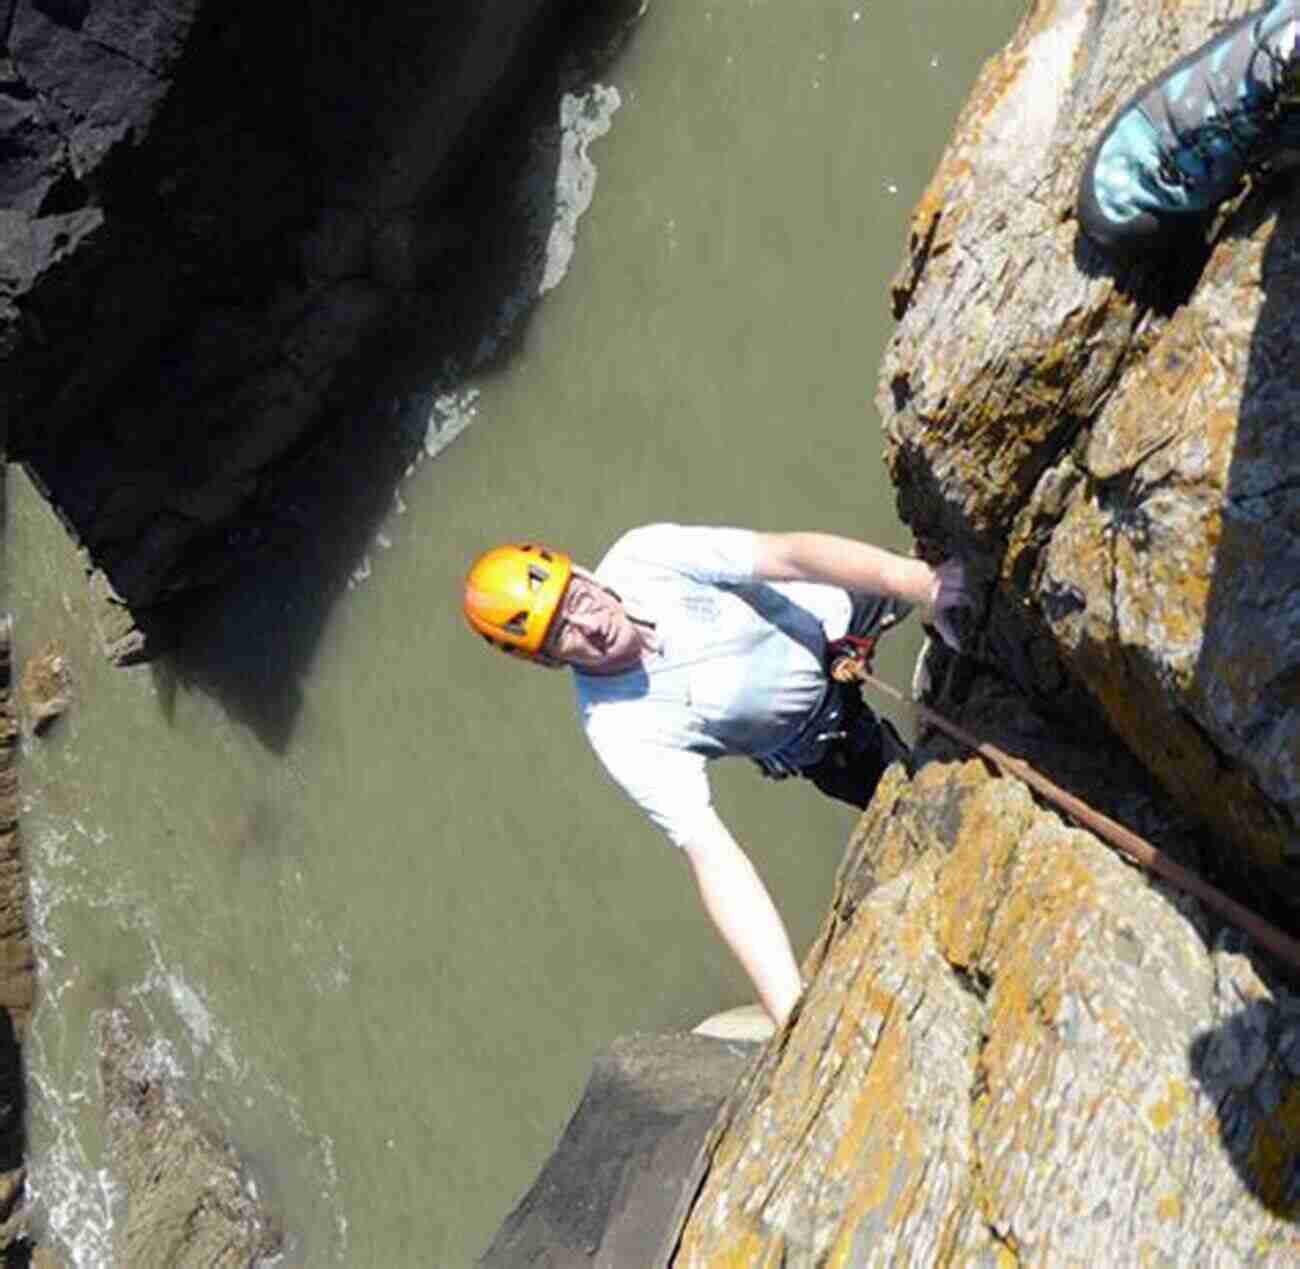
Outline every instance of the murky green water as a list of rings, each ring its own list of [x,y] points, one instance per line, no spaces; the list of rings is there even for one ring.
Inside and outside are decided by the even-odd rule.
[[[79,701],[47,738],[25,742],[25,830],[44,983],[32,1046],[34,1186],[44,1227],[76,1265],[109,1265],[117,1199],[105,1175],[89,1025],[97,1008],[124,1002],[158,1030],[158,1058],[240,1147],[291,1236],[286,1264],[468,1266],[540,1167],[575,1104],[595,1053],[620,1032],[684,1026],[749,997],[698,908],[684,863],[606,782],[574,724],[567,678],[496,659],[464,631],[455,596],[469,557],[503,536],[540,535],[591,561],[626,527],[658,519],[826,529],[905,546],[879,462],[873,379],[888,331],[887,290],[906,222],[980,62],[1010,33],[1020,0],[697,4],[654,0],[629,49],[607,75],[612,128],[590,148],[600,176],[567,276],[530,317],[511,356],[462,384],[459,401],[474,424],[411,475],[331,605],[279,733],[164,667],[111,671],[100,659],[76,553],[20,475],[10,475],[7,550],[19,659],[52,637],[66,644]],[[740,762],[715,771],[720,808],[769,881],[801,950],[817,928],[852,815],[801,786],[766,784]],[[214,629],[275,684],[279,654],[321,602],[297,583],[291,561],[232,605]],[[883,672],[905,683],[916,643],[910,631],[885,650]]]

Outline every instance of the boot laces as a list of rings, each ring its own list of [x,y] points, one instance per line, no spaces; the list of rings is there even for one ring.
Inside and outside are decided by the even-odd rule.
[[[1186,189],[1197,184],[1197,177],[1182,167],[1177,161],[1179,154],[1191,153],[1204,162],[1212,162],[1220,148],[1218,143],[1226,142],[1244,169],[1253,170],[1260,165],[1260,152],[1267,144],[1271,129],[1283,110],[1300,91],[1300,61],[1294,56],[1284,57],[1269,43],[1260,43],[1254,55],[1264,57],[1271,65],[1272,75],[1255,81],[1262,87],[1260,93],[1247,101],[1225,106],[1215,92],[1212,83],[1207,85],[1207,94],[1214,107],[1214,113],[1196,126],[1183,132],[1175,132],[1173,143],[1158,146],[1159,175],[1164,183]]]

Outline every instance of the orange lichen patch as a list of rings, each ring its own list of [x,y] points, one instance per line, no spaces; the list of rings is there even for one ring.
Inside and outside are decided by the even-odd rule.
[[[963,112],[958,129],[959,144],[978,148],[983,138],[983,124],[1003,103],[1003,98],[1012,90],[1026,66],[1026,55],[1023,46],[1024,31],[1005,51],[987,62]]]
[[[1013,807],[1009,799],[981,796],[972,800],[960,823],[951,854],[945,862],[936,886],[936,935],[943,954],[952,964],[971,967],[981,959],[996,910],[1007,887],[1007,877],[1019,840],[1034,812],[1027,798]]]
[[[839,1137],[830,1164],[830,1172],[853,1175],[859,1181],[851,1207],[864,1213],[879,1208],[888,1196],[892,1174],[899,1163],[910,1168],[919,1162],[919,1128],[904,1109],[902,1094],[909,1080],[905,1024],[900,1022],[885,1026],[855,1094],[853,1112]]]
[[[1186,544],[1178,543],[1178,554],[1155,553],[1146,546],[1134,547],[1121,534],[1116,545],[1116,568],[1118,587],[1123,597],[1125,616],[1121,637],[1152,648],[1152,655],[1157,656],[1170,647],[1199,647],[1209,605],[1211,559],[1198,555],[1189,558],[1183,551]]]
[[[1232,457],[1236,449],[1236,441],[1239,425],[1239,412],[1235,405],[1231,407],[1222,406],[1205,411],[1199,419],[1200,431],[1210,457],[1210,466],[1204,477],[1218,488],[1226,487]]]
[[[1055,1029],[1062,1005],[1062,992],[1069,988],[1068,968],[1079,956],[1096,911],[1095,882],[1067,848],[1046,851],[1035,874],[1017,879],[991,930],[988,969],[994,984],[989,999],[988,1036],[980,1057],[981,1074],[989,1093],[972,1108],[978,1131],[1000,1137],[1042,1137],[1042,1103],[1056,1081],[1055,1066],[1059,1044]]]
[[[1070,658],[1070,667],[1085,678],[1115,731],[1173,796],[1186,802],[1187,810],[1222,833],[1265,870],[1282,870],[1290,839],[1246,768],[1224,767],[1223,758],[1196,729],[1187,725],[1181,714],[1174,711],[1155,677],[1111,647],[1092,643],[1083,650],[1085,655]],[[1229,672],[1226,666],[1215,669],[1227,679]]]
[[[873,1047],[877,1034],[887,1026],[898,1005],[898,998],[858,972],[872,942],[869,932],[857,931],[834,952],[819,976],[799,1024],[771,1072],[764,1097],[765,1132],[777,1130],[783,1140],[804,1141],[843,1081],[856,1080],[864,1062],[874,1062]],[[772,1185],[765,1156],[752,1154],[754,1124],[747,1131],[726,1132],[715,1153],[713,1175],[742,1186],[746,1193],[763,1193]]]
[[[850,847],[857,871],[864,863],[872,885],[887,883],[914,865],[923,846],[908,830],[907,825],[898,818],[878,819],[872,815],[863,821],[860,829],[861,837],[855,837]],[[855,896],[856,889],[846,877],[840,888],[841,893]]]
[[[823,1063],[828,1053],[843,1063],[859,1057],[865,1044],[883,1027],[887,1030],[889,1021],[898,1004],[898,998],[882,989],[874,979],[859,979],[850,985],[843,998],[842,1009],[829,1044],[822,1046]]]
[[[939,234],[951,241],[951,231],[961,218],[955,216],[952,223],[945,217],[951,186],[964,181],[970,174],[971,166],[968,160],[956,159],[941,165],[921,196],[912,213],[911,239],[914,251],[933,237],[928,246],[929,254],[933,256],[939,246]]]
[[[765,1237],[751,1228],[746,1228],[718,1243],[710,1241],[706,1247],[703,1238],[695,1232],[693,1226],[688,1226],[685,1237],[672,1262],[673,1265],[687,1266],[698,1265],[716,1269],[778,1269],[785,1264],[785,1241],[778,1233]]]
[[[897,935],[900,950],[911,963],[919,962],[931,946],[933,937],[931,933],[933,902],[932,898],[919,905],[911,917],[903,920]]]
[[[1256,1128],[1248,1160],[1248,1167],[1257,1195],[1266,1206],[1289,1220],[1295,1220],[1300,1214],[1300,1203],[1294,1200],[1284,1205],[1296,1159],[1300,1152],[1300,1080],[1294,1080],[1280,1106]]]
[[[854,1236],[859,1228],[874,1221],[895,1228],[913,1207],[917,1187],[924,1181],[923,1131],[905,1110],[903,1092],[909,1080],[905,1023],[887,1027],[856,1091],[851,1115],[840,1135],[827,1173],[831,1177],[843,1177],[851,1186],[842,1209],[838,1234],[827,1260],[831,1264],[851,1265]]]
[[[1181,1195],[1173,1194],[1156,1198],[1154,1206],[1155,1214],[1157,1219],[1163,1221],[1176,1222],[1182,1219],[1183,1207]]]
[[[1098,906],[1095,877],[1072,850],[1072,839],[1064,834],[1054,839],[1045,835],[1042,839],[1045,848],[1031,860],[1024,860],[1023,852],[1017,857],[1018,869],[990,933],[988,969],[1003,972],[1020,966],[1033,977],[1046,972],[1050,963],[1052,981],[1059,981],[1060,969],[1074,958],[1084,930],[1091,925]],[[1049,951],[1051,956],[1045,961],[1042,953]]]
[[[1191,1101],[1186,1085],[1182,1080],[1171,1079],[1168,1084],[1165,1097],[1150,1107],[1147,1113],[1150,1122],[1157,1132],[1161,1132],[1172,1125]]]

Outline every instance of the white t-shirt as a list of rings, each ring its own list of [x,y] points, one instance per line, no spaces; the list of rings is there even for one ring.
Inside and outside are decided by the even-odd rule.
[[[801,582],[766,583],[754,581],[755,534],[747,530],[659,524],[632,530],[617,541],[594,572],[598,580],[618,593],[631,614],[654,622],[660,651],[646,654],[642,663],[618,675],[574,674],[580,717],[591,745],[610,774],[678,847],[700,849],[730,836],[713,808],[704,762],[724,755],[779,756],[793,766],[809,766],[825,751],[811,723],[825,698],[824,643],[846,631],[851,605],[849,594],[835,587]]]

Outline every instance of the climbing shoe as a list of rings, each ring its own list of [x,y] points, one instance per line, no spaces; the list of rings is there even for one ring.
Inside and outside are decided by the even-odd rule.
[[[1278,0],[1239,19],[1142,88],[1113,118],[1086,162],[1078,195],[1078,218],[1085,232],[1102,247],[1122,251],[1168,247],[1188,228],[1205,225],[1211,213],[1236,190],[1245,174],[1262,172],[1300,148],[1300,52],[1297,48],[1300,0]]]

